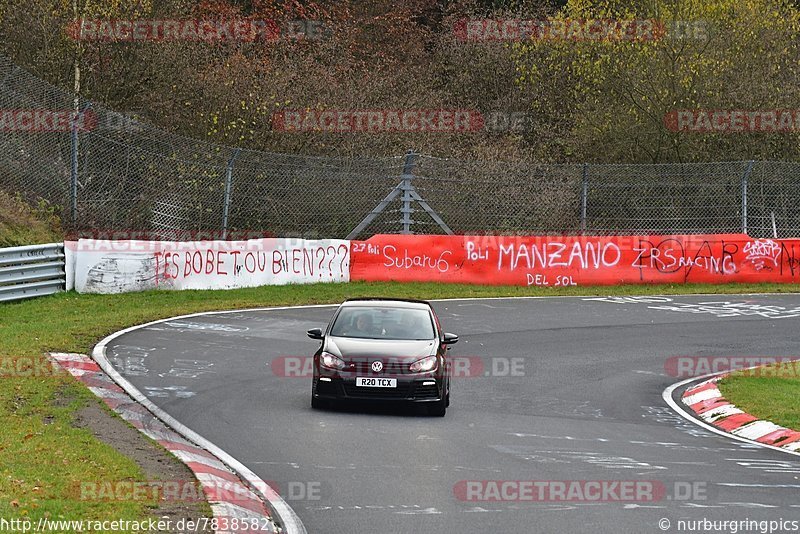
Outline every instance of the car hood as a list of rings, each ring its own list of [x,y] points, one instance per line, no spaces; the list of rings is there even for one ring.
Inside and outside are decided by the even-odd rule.
[[[436,353],[437,340],[380,340],[337,337],[332,336],[327,339],[325,350],[347,361],[361,360],[367,358],[388,358],[412,361]]]

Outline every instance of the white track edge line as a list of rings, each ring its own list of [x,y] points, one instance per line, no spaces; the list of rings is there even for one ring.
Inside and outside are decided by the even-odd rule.
[[[271,499],[260,489],[266,486],[263,480],[235,458],[213,443],[178,421],[152,402],[131,383],[119,374],[106,358],[106,347],[114,339],[128,333],[151,325],[169,321],[219,313],[236,313],[244,310],[230,310],[222,312],[203,312],[167,318],[127,328],[116,332],[104,338],[93,348],[92,357],[109,376],[135,400],[149,410],[160,420],[184,437],[212,453],[241,477],[246,480],[251,487],[273,510],[278,517],[287,534],[306,534],[306,530],[298,516],[284,500],[276,493]],[[309,308],[330,306],[332,305],[309,305],[273,308],[260,308],[249,311],[276,310],[298,308]]]
[[[692,382],[705,380],[726,374],[730,371],[726,371],[719,373],[713,373],[697,377],[692,377],[669,386],[662,392],[662,397],[669,407],[671,408],[681,416],[691,422],[709,431],[722,436],[749,444],[753,444],[763,448],[779,451],[788,454],[800,457],[800,452],[791,451],[784,448],[759,442],[732,434],[719,429],[698,419],[688,412],[688,407],[685,409],[678,404],[673,398],[673,392],[677,389]],[[753,369],[760,366],[754,366],[744,370]]]

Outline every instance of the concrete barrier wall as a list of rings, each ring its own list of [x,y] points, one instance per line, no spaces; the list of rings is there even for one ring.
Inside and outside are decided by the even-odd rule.
[[[556,286],[672,283],[795,282],[800,281],[800,240],[753,239],[743,234],[716,235],[630,236],[424,236],[378,235],[366,241],[351,241],[351,280],[441,282],[476,284]]]
[[[81,240],[64,244],[73,265],[75,290],[88,293],[116,293],[149,289],[220,289],[301,283],[365,281],[433,282],[556,287],[561,286],[671,283],[747,283],[800,281],[800,240],[755,239],[743,234],[636,236],[476,236],[419,235],[377,235],[366,241],[265,238],[243,241],[215,241],[181,242]]]
[[[75,270],[75,289],[82,293],[116,293],[154,289],[178,290],[183,289],[227,289],[258,286],[326,282],[349,282],[350,260],[349,242],[341,240],[314,240],[266,238],[243,241],[208,241],[186,242],[81,240],[74,244]]]

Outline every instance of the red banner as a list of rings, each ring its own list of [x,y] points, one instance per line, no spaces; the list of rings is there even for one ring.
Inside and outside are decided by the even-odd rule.
[[[351,241],[351,281],[405,281],[534,286],[612,285],[621,284],[765,282],[800,282],[800,240],[755,239],[743,234],[720,234],[714,235],[638,236],[481,236],[377,235],[367,241]]]

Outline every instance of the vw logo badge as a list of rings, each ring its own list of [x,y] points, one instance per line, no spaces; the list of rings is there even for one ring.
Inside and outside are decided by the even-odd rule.
[[[377,373],[382,371],[383,367],[383,365],[381,361],[374,361],[371,365],[371,367],[372,371]]]

